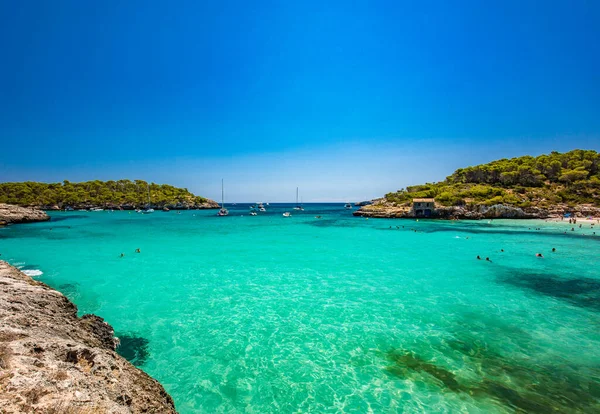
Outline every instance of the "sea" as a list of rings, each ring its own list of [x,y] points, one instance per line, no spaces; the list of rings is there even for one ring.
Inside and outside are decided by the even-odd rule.
[[[305,211],[294,211],[291,204],[272,204],[256,216],[249,215],[249,204],[227,205],[230,215],[218,218],[215,210],[157,211],[149,215],[126,211],[75,212],[50,212],[51,221],[0,228],[0,258],[63,293],[78,306],[80,316],[91,312],[111,323],[122,343],[118,352],[164,385],[181,413],[497,413],[600,412],[600,225],[508,220],[452,221],[360,218],[339,204],[304,204]]]

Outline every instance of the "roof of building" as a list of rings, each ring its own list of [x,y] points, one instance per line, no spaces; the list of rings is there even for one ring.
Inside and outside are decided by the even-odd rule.
[[[413,198],[413,203],[416,202],[429,202],[433,203],[434,202],[434,198],[415,198],[414,200]]]

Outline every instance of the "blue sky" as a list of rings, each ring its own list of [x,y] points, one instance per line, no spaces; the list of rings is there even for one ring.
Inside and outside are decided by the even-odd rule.
[[[499,158],[577,148],[600,149],[600,1],[407,2],[395,1],[286,2],[279,1],[239,2],[63,1],[0,2],[0,53],[0,181],[46,181],[136,178],[186,187],[201,195],[218,198],[222,176],[229,201],[292,201],[298,185],[305,201],[352,201],[379,196],[407,185],[442,179],[457,168]]]

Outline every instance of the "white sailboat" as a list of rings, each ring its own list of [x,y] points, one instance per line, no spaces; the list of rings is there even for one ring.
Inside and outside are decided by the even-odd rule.
[[[297,186],[296,195],[296,205],[293,209],[295,210],[302,211],[304,210],[302,206],[298,203],[298,188]]]
[[[346,208],[344,209],[352,209],[352,205],[350,203],[346,203],[344,207]]]
[[[148,183],[148,189],[147,187],[148,195],[148,201],[146,209],[145,209],[141,212],[144,214],[149,214],[154,212],[154,209],[151,208],[150,199],[150,188]]]
[[[226,216],[228,215],[228,211],[224,206],[224,189],[223,178],[222,181],[222,203],[221,208],[217,214],[219,216]]]

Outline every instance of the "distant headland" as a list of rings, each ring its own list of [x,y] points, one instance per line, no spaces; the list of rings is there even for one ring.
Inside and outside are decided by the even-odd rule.
[[[373,204],[361,207],[354,215],[368,217],[394,218],[424,217],[454,219],[509,218],[562,218],[565,214],[579,217],[588,216],[600,217],[600,154],[593,150],[576,150],[564,153],[554,152],[536,157],[526,156],[509,159],[503,159],[480,165],[459,169],[443,181],[412,186],[387,194],[382,198],[374,200]]]
[[[61,183],[21,182],[0,183],[0,203],[40,208],[46,210],[104,208],[131,210],[138,208],[174,209],[215,209],[220,207],[215,201],[195,195],[184,188],[178,188],[170,185],[151,183],[141,180],[133,180],[102,181],[98,180],[74,183],[66,180]]]

